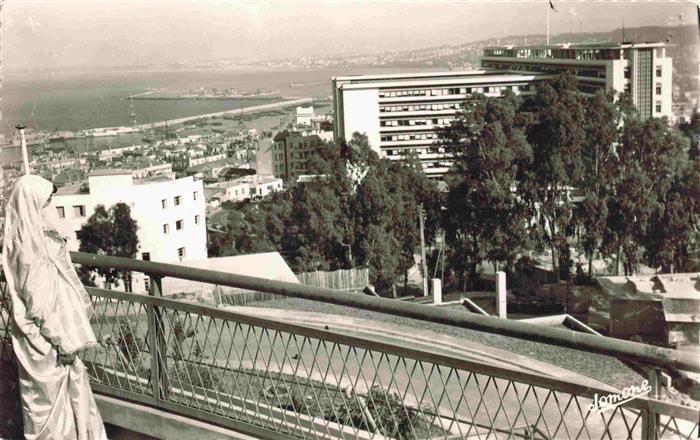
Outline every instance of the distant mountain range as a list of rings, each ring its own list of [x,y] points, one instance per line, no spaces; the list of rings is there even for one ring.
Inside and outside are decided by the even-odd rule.
[[[354,67],[385,67],[408,68],[428,67],[454,69],[478,68],[484,47],[502,45],[521,45],[544,44],[546,40],[546,35],[515,35],[501,38],[492,38],[452,45],[447,45],[411,50],[365,54],[355,53],[301,57],[277,60],[246,63],[247,66],[263,66],[271,68],[331,68]],[[698,67],[700,63],[700,35],[698,27],[694,25],[672,27],[662,26],[649,26],[624,29],[620,28],[605,32],[583,33],[564,33],[551,36],[550,40],[551,44],[566,43],[588,43],[621,42],[623,39],[628,42],[667,42],[667,54],[673,58],[674,74],[673,80],[677,93],[698,92]]]
[[[623,29],[621,28],[606,32],[584,33],[566,33],[550,36],[551,44],[566,43],[596,43],[625,41],[630,42],[667,42],[667,54],[673,58],[674,76],[673,81],[677,94],[698,93],[700,56],[700,33],[697,25],[686,25],[673,27],[659,26],[649,26]],[[546,35],[517,35],[507,37],[486,39],[455,45],[450,45],[365,56],[351,55],[343,58],[351,64],[356,64],[351,60],[375,61],[368,63],[373,66],[419,67],[473,68],[479,66],[484,47],[500,45],[521,45],[544,44],[546,40]]]
[[[350,53],[331,55],[321,55],[272,60],[251,60],[247,61],[219,60],[205,60],[174,63],[163,66],[137,66],[145,69],[160,68],[178,69],[183,68],[220,68],[255,69],[264,68],[277,69],[352,68],[377,67],[467,69],[479,67],[484,47],[500,45],[521,45],[544,44],[547,36],[543,35],[516,35],[498,38],[492,38],[452,45],[445,45],[420,49],[375,53]],[[700,33],[697,25],[671,26],[648,26],[624,29],[620,28],[605,32],[571,33],[564,33],[551,36],[550,43],[589,43],[620,42],[624,40],[630,42],[664,42],[668,43],[667,54],[673,58],[674,76],[674,94],[681,100],[686,100],[688,93],[698,94],[700,55]]]

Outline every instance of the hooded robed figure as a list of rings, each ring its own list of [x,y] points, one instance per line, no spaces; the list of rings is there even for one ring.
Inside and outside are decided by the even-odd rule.
[[[12,342],[18,365],[24,422],[25,437],[30,440],[51,439],[63,440],[106,439],[106,433],[92,394],[85,366],[76,355],[78,351],[96,346],[97,342],[90,324],[93,311],[89,297],[71,264],[65,238],[51,220],[52,212],[45,209],[54,190],[52,183],[38,176],[26,175],[18,180],[6,204],[3,250],[3,267],[12,304]]]

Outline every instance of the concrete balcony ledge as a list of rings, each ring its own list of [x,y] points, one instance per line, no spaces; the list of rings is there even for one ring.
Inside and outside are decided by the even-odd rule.
[[[204,440],[252,440],[256,438],[244,434],[201,421],[143,405],[95,393],[95,399],[104,422],[109,424],[127,429],[133,432],[162,439],[175,440],[189,440],[193,439]]]

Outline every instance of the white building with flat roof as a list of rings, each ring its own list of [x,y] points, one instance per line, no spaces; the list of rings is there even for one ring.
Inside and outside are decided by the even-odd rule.
[[[130,208],[132,217],[137,222],[139,244],[138,259],[162,262],[174,262],[207,259],[207,245],[205,219],[205,203],[203,183],[190,177],[175,180],[165,178],[149,180],[135,180],[130,170],[97,170],[88,177],[87,185],[81,184],[62,187],[53,196],[51,205],[57,212],[61,227],[77,232],[93,213],[96,205],[104,205],[107,209],[118,203],[126,203]],[[134,277],[134,291],[147,290],[143,277]],[[68,243],[72,250],[78,250],[79,242]]]
[[[449,125],[471,95],[477,93],[495,97],[509,90],[516,94],[534,94],[536,82],[552,78],[552,75],[537,73],[528,74],[479,71],[441,72],[333,77],[334,136],[336,140],[341,138],[350,139],[354,131],[367,135],[370,146],[382,157],[399,160],[405,158],[408,152],[416,152],[427,176],[439,177],[449,170],[450,164],[442,150],[433,151],[439,128]]]
[[[311,126],[311,120],[315,115],[313,106],[306,107],[300,106],[296,108],[296,125]]]
[[[207,186],[207,189],[215,190],[219,190],[217,195],[219,202],[232,201],[236,202],[243,201],[247,199],[260,199],[269,195],[274,192],[283,190],[283,183],[282,179],[269,175],[254,174],[223,182],[218,182]]]
[[[578,78],[580,93],[591,94],[599,90],[629,91],[642,117],[672,117],[671,57],[667,58],[664,43],[607,43],[594,45],[511,46],[485,48],[482,60],[483,70],[346,76],[332,78],[332,91],[334,118],[334,139],[350,139],[353,133],[358,132],[366,135],[371,147],[382,157],[399,160],[404,159],[407,152],[416,152],[426,175],[439,178],[449,169],[450,161],[435,143],[438,138],[438,129],[450,124],[472,95],[478,93],[493,97],[501,96],[507,89],[522,95],[534,94],[537,83],[554,77],[564,71],[570,71]]]
[[[626,43],[573,44],[561,44],[545,46],[505,46],[485,48],[481,60],[482,67],[486,68],[518,72],[560,73],[564,71],[570,72],[577,78],[580,90],[585,93],[593,93],[600,89],[630,93],[632,101],[643,118],[667,116],[672,119],[672,59],[666,55],[665,43]]]

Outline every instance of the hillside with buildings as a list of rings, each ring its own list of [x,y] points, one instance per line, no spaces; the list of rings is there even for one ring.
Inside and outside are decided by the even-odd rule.
[[[650,26],[623,29],[622,27],[608,32],[586,33],[568,33],[553,35],[550,40],[552,44],[569,43],[597,43],[626,41],[635,42],[666,42],[669,56],[673,59],[674,75],[674,84],[682,94],[691,93],[697,101],[698,73],[698,61],[700,57],[698,30],[697,25],[676,26],[678,27]],[[407,67],[428,66],[452,68],[478,67],[484,48],[491,46],[544,44],[547,36],[543,35],[513,35],[501,38],[491,38],[455,45],[443,46],[377,55],[377,63],[384,66]]]

